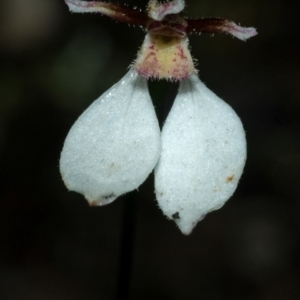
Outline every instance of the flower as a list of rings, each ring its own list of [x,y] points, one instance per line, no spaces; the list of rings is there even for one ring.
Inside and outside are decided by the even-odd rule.
[[[198,78],[194,63],[189,51],[187,34],[195,31],[212,33],[225,32],[244,40],[256,34],[255,28],[243,28],[228,20],[217,18],[191,20],[183,17],[184,1],[178,0],[162,3],[153,0],[148,3],[147,14],[135,9],[110,3],[72,0],[64,0],[72,12],[98,12],[119,21],[139,25],[147,29],[145,40],[135,60],[127,74],[117,83],[101,96],[80,116],[71,129],[65,141],[60,160],[60,168],[63,179],[68,189],[81,193],[93,205],[102,205],[110,203],[120,195],[138,188],[154,169],[155,175],[155,191],[158,205],[169,219],[173,219],[184,234],[189,234],[198,222],[209,212],[220,208],[234,193],[243,170],[246,159],[246,143],[244,130],[241,121],[232,108],[206,87]],[[180,84],[178,94],[161,133],[147,86],[147,78],[179,80]]]

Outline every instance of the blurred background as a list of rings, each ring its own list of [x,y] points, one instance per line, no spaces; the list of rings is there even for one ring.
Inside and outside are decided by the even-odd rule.
[[[190,40],[192,54],[198,61],[199,76],[211,90],[228,102],[242,119],[248,140],[248,159],[243,177],[234,196],[222,209],[212,213],[199,223],[190,236],[183,236],[172,221],[166,220],[156,204],[153,185],[153,174],[137,191],[120,198],[109,206],[90,208],[82,195],[67,191],[61,179],[58,166],[61,148],[69,129],[80,114],[100,95],[120,79],[136,56],[145,34],[140,28],[132,28],[96,14],[70,14],[63,0],[0,0],[0,194],[0,299],[60,300],[129,299],[202,299],[249,300],[256,299],[277,300],[300,299],[300,71],[300,40],[297,7],[298,1],[269,0],[261,1],[216,0],[208,1],[187,0],[187,14],[192,17],[224,17],[246,26],[255,26],[260,34],[245,43],[226,35],[191,35]],[[163,82],[150,82],[150,91],[159,116],[163,115],[161,110],[173,87]],[[125,0],[128,5],[144,9],[147,1]]]

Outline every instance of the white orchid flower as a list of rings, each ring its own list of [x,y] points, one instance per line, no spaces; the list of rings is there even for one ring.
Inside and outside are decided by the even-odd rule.
[[[135,61],[126,75],[92,104],[79,118],[72,127],[67,137],[61,154],[60,165],[61,174],[68,189],[83,194],[92,205],[102,205],[110,203],[121,195],[138,188],[155,168],[155,192],[159,206],[167,217],[174,220],[183,234],[189,234],[198,222],[209,212],[220,208],[234,193],[243,170],[246,159],[246,143],[244,130],[241,121],[232,108],[206,87],[198,78],[194,63],[189,51],[187,34],[194,31],[211,33],[226,32],[242,40],[256,35],[255,28],[243,28],[228,20],[217,18],[191,20],[183,17],[184,1],[178,0],[162,3],[153,0],[149,2],[147,14],[140,11],[111,3],[65,0],[71,12],[97,12],[122,22],[140,25],[147,30],[146,37]],[[147,85],[147,78],[167,79],[181,81],[177,97],[164,125],[161,134]]]

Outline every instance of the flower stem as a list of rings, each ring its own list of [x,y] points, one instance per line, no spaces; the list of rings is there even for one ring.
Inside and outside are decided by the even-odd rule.
[[[130,291],[130,286],[132,269],[133,253],[134,246],[135,224],[135,214],[136,206],[135,202],[136,198],[136,192],[133,192],[123,198],[123,213],[122,222],[121,241],[120,246],[119,267],[118,276],[117,289],[116,300],[125,300],[129,299]]]

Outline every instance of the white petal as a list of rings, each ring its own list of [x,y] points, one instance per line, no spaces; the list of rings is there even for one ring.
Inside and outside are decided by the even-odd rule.
[[[232,108],[213,93],[194,75],[187,80],[181,82],[179,92],[174,104],[163,128],[162,135],[162,153],[155,171],[155,181],[157,201],[166,216],[175,221],[183,234],[189,234],[197,223],[209,212],[218,209],[228,200],[235,190],[243,170],[246,158],[246,147],[245,134],[240,120]]]
[[[122,79],[99,98],[81,115],[71,129],[66,139],[61,156],[60,165],[61,174],[66,185],[69,189],[83,194],[92,205],[101,205],[110,203],[120,195],[135,189],[144,181],[153,169],[159,157],[160,151],[160,131],[155,113],[148,90],[147,81],[133,71],[129,71]]]

